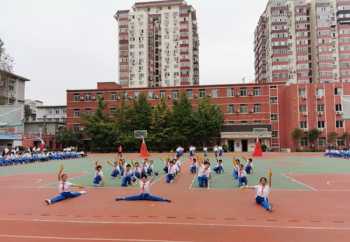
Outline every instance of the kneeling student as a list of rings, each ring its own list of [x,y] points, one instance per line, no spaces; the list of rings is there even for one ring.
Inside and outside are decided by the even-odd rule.
[[[224,172],[223,163],[222,159],[219,159],[217,162],[216,166],[213,168],[215,169],[213,169],[216,174],[220,174]]]
[[[96,186],[104,186],[104,177],[102,169],[102,165],[99,164],[98,161],[96,161],[95,166],[95,174],[93,180],[93,185]]]
[[[197,178],[199,187],[203,188],[207,188],[209,183],[209,179],[211,178],[211,174],[210,163],[209,161],[204,161],[204,163],[199,167],[198,176]]]
[[[246,186],[248,185],[247,174],[244,168],[244,165],[242,164],[241,163],[238,171],[238,179],[239,187]]]

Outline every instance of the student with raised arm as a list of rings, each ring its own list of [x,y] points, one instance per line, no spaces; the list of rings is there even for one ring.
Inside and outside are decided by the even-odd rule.
[[[117,201],[147,201],[166,202],[172,202],[168,199],[167,199],[160,197],[152,195],[151,196],[150,189],[150,188],[154,179],[154,177],[152,177],[149,179],[148,179],[146,174],[142,174],[141,179],[137,179],[138,183],[139,181],[140,188],[141,190],[139,195],[134,195],[125,197],[121,197],[114,199]]]
[[[246,163],[245,166],[245,170],[247,174],[253,174],[253,170],[254,166],[253,165],[253,160],[252,158],[248,158],[248,159],[245,157],[243,157],[243,159]]]
[[[120,174],[121,176],[121,169],[120,171],[119,161],[115,161],[114,163],[111,161],[107,161],[107,165],[108,164],[113,167],[112,168],[111,176],[113,179],[119,176]]]
[[[75,185],[66,180],[68,180],[68,176],[65,172],[64,174],[64,167],[65,166],[61,165],[58,174],[58,179],[59,183],[58,187],[59,191],[60,194],[51,199],[46,199],[45,201],[47,205],[53,204],[70,198],[74,198],[87,193],[86,192],[86,191],[75,192],[71,192],[71,188],[73,187],[80,188],[84,188],[81,186]]]
[[[207,160],[205,160],[200,166],[198,172],[198,176],[197,178],[198,182],[198,186],[202,188],[208,188],[209,182],[210,177],[211,179],[211,173],[210,162]]]
[[[95,174],[93,180],[93,185],[96,186],[104,186],[104,177],[102,169],[102,164],[101,166],[97,160],[95,163]]]
[[[261,177],[259,180],[259,184],[254,186],[250,186],[240,187],[243,189],[254,189],[256,192],[256,203],[261,206],[268,211],[272,212],[272,207],[269,201],[269,194],[271,190],[272,184],[272,172],[270,169],[268,175],[269,179],[268,179],[265,177]]]

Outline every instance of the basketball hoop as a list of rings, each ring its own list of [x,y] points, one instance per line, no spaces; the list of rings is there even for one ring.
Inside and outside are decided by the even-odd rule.
[[[141,140],[147,138],[148,134],[147,130],[134,130],[134,136],[136,139],[140,139]]]

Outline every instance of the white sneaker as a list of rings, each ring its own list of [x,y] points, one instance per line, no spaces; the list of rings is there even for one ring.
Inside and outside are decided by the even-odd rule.
[[[45,202],[48,206],[49,205],[51,204],[51,200],[50,199],[46,199]]]
[[[80,191],[80,194],[83,195],[87,193],[87,191]]]

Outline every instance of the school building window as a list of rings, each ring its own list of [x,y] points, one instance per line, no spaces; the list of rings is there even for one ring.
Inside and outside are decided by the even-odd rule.
[[[212,97],[217,98],[218,96],[218,90],[217,89],[213,89],[212,92]]]
[[[80,95],[78,94],[74,94],[73,100],[76,101],[74,102],[80,101]]]
[[[306,97],[306,89],[304,88],[300,88],[299,91],[299,96],[302,97]]]
[[[272,138],[277,138],[278,136],[278,131],[272,131]]]
[[[337,112],[341,112],[342,110],[342,105],[341,104],[337,104],[335,105],[335,109]]]
[[[234,105],[233,104],[229,104],[227,107],[227,112],[230,113],[234,113]]]
[[[318,128],[321,129],[325,128],[325,121],[318,121]]]
[[[278,101],[277,97],[270,97],[270,103],[275,104],[273,103],[277,103],[277,99]]]
[[[271,114],[271,120],[276,121],[278,119],[278,115],[276,114]]]
[[[254,88],[253,89],[253,95],[256,96],[261,96],[261,88],[257,87],[256,87]]]
[[[204,97],[206,96],[206,90],[204,89],[200,89],[199,92],[199,97],[203,98]]]
[[[320,112],[324,112],[324,104],[321,104],[317,105],[317,111]]]
[[[256,113],[260,113],[261,111],[261,104],[254,104],[253,112]]]
[[[323,88],[320,88],[316,89],[316,96],[319,97],[323,97],[324,95],[324,89]]]
[[[303,129],[307,129],[307,122],[305,121],[301,121],[300,124],[300,128]]]
[[[80,117],[80,110],[79,109],[75,109],[73,113],[73,116],[76,117]]]
[[[154,95],[153,91],[149,91],[148,94],[148,99],[154,99]]]
[[[248,105],[244,104],[241,104],[240,107],[240,113],[248,113]]]
[[[193,93],[191,89],[188,89],[187,92],[187,96],[188,98],[192,98],[193,97]]]
[[[300,141],[300,145],[304,147],[308,146],[308,139],[306,138],[302,138]]]
[[[299,107],[299,111],[302,112],[307,112],[307,106],[305,105],[300,105]]]
[[[338,87],[334,89],[334,94],[337,95],[342,95],[343,93],[343,89],[342,88],[338,88]]]
[[[117,100],[117,94],[116,93],[112,93],[111,96],[111,100],[113,100],[113,101]]]
[[[336,128],[343,128],[343,124],[344,124],[343,120],[337,120],[336,123]]]
[[[79,132],[80,130],[80,124],[73,124],[73,129],[75,132]]]
[[[177,99],[179,95],[179,92],[177,91],[172,91],[172,97],[173,99]]]
[[[233,97],[234,95],[234,89],[232,88],[228,88],[227,91],[227,97]]]
[[[86,94],[85,97],[85,101],[91,101],[92,99],[92,98],[91,94]]]
[[[247,96],[247,88],[240,88],[240,96]]]
[[[165,98],[166,96],[166,92],[163,90],[161,90],[160,93],[160,98]]]

